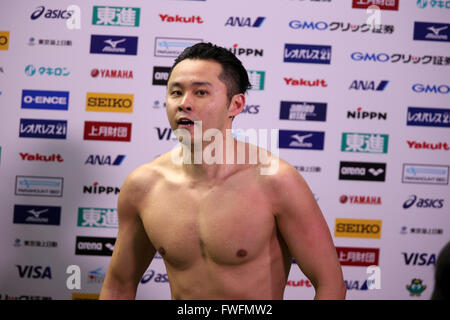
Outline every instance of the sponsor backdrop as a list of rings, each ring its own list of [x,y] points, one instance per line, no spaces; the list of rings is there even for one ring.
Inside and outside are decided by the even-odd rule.
[[[165,86],[169,69],[175,58],[184,48],[201,41],[211,41],[229,49],[243,61],[253,84],[244,111],[234,120],[235,134],[242,137],[247,129],[279,129],[278,141],[279,155],[293,165],[307,180],[324,214],[333,237],[343,269],[349,299],[429,299],[434,286],[434,269],[437,255],[449,238],[450,92],[449,72],[450,64],[450,1],[360,0],[197,1],[161,0],[148,2],[136,1],[46,1],[4,2],[0,11],[0,182],[1,224],[0,299],[95,299],[99,293],[110,259],[117,233],[116,201],[125,177],[135,168],[177,145],[165,114]],[[143,276],[137,294],[138,299],[170,299],[169,282],[162,259],[157,255]],[[314,295],[313,286],[293,263],[285,292],[285,299],[311,299]],[[378,8],[366,10],[372,4],[377,4]]]

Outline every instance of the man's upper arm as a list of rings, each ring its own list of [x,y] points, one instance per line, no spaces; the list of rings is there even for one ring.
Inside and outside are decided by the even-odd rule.
[[[298,172],[292,167],[286,163],[281,163],[278,173],[274,177],[274,184],[273,188],[275,205],[275,214],[277,226],[291,253],[302,271],[311,281],[315,288],[329,288],[334,287],[339,291],[344,285],[341,268],[329,229],[318,205],[314,197],[307,184]]]
[[[152,259],[156,251],[147,235],[139,214],[139,204],[142,202],[143,192],[142,180],[146,177],[139,177],[137,173],[133,173],[128,176],[123,185],[120,192],[117,205],[118,211],[119,227],[114,249],[102,291],[101,298],[111,299],[116,297],[127,298],[134,298],[138,284],[142,276]]]

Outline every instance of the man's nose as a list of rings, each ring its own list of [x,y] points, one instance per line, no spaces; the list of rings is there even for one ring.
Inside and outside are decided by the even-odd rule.
[[[188,111],[192,111],[193,109],[193,101],[192,97],[189,93],[185,93],[178,108],[179,111],[187,110]]]

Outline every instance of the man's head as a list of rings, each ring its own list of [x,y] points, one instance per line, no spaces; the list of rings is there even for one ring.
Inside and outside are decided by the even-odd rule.
[[[198,60],[212,60],[217,62],[222,66],[222,71],[219,78],[227,86],[227,95],[229,102],[235,94],[245,94],[247,90],[251,88],[247,72],[239,59],[235,55],[225,48],[214,45],[210,43],[199,43],[185,49],[176,59],[169,74],[169,78],[174,68],[182,61],[187,59]]]

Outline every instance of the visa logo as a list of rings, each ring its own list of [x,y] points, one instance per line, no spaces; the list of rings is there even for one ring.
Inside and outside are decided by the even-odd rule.
[[[20,278],[24,278],[43,279],[45,278],[52,279],[51,270],[49,266],[46,267],[29,265],[21,266],[23,265],[15,265],[18,269],[19,274]]]

